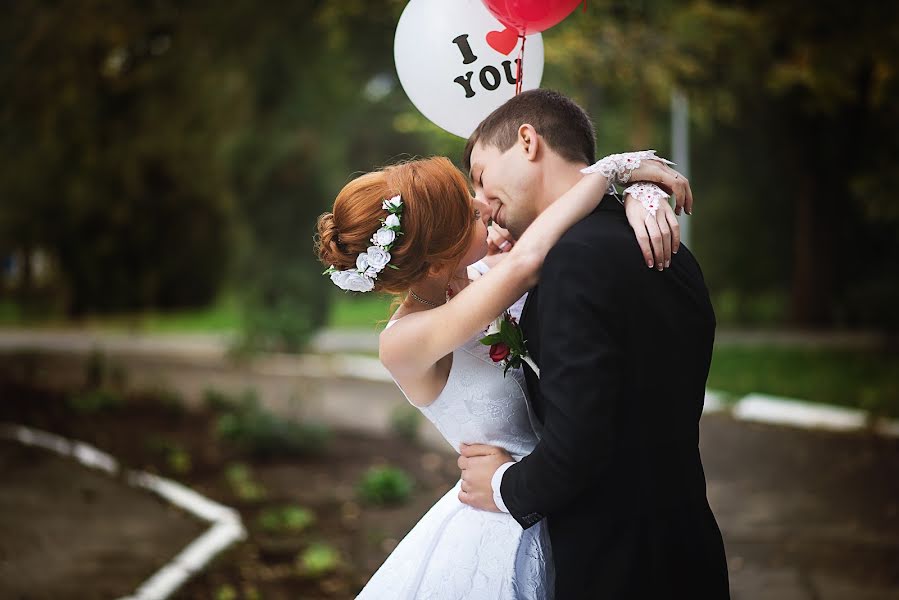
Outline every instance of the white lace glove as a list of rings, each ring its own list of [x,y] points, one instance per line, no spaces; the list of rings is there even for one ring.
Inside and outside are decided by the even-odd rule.
[[[592,165],[581,170],[583,174],[599,173],[607,177],[611,185],[628,183],[633,171],[638,168],[643,160],[655,160],[668,165],[676,164],[663,158],[656,156],[654,149],[635,152],[609,155]]]
[[[624,191],[625,196],[629,194],[635,199],[638,200],[647,212],[649,216],[655,218],[656,213],[662,202],[667,202],[669,195],[656,185],[651,183],[640,182],[627,187]]]

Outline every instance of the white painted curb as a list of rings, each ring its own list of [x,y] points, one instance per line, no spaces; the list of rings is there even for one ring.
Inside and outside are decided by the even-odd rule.
[[[818,404],[800,400],[756,393],[745,396],[729,406],[722,400],[724,393],[707,390],[703,414],[728,411],[735,420],[799,428],[843,432],[869,431],[887,437],[899,437],[899,421],[882,418],[874,419],[867,411],[823,404]]]
[[[149,473],[137,471],[126,471],[126,480],[130,485],[152,491],[169,502],[213,525],[142,584],[135,593],[119,600],[165,600],[181,587],[192,575],[205,567],[215,556],[234,543],[245,538],[246,533],[237,511],[213,501],[179,483]],[[119,472],[118,462],[110,455],[82,442],[72,440],[47,432],[13,424],[0,424],[0,438],[12,439],[26,445],[44,448],[60,455],[73,458],[83,465],[115,475]]]
[[[750,394],[739,401],[733,410],[734,417],[741,420],[776,424],[793,425],[808,428],[817,428],[835,431],[850,431],[863,429],[867,421],[867,415],[865,411],[809,403],[793,399],[782,398],[761,394]]]

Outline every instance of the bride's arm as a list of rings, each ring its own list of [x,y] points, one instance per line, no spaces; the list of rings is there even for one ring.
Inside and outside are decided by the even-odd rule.
[[[381,333],[379,354],[382,362],[395,377],[414,377],[428,371],[442,358],[469,340],[537,283],[538,275],[548,252],[569,228],[592,212],[602,199],[609,186],[609,177],[603,172],[594,172],[586,175],[537,217],[502,261],[455,296],[453,301],[436,308],[411,314]],[[653,180],[676,191],[678,196],[692,200],[688,182],[674,171],[667,168],[653,175]],[[632,173],[642,179],[645,168],[641,167]],[[638,207],[643,219],[648,214],[644,208]],[[647,168],[657,161],[643,161]]]
[[[571,226],[591,213],[600,202],[609,185],[609,180],[604,174],[594,173],[585,176],[567,192],[538,216],[502,261],[455,296],[452,301],[433,309],[408,315],[381,334],[380,359],[394,376],[413,375],[427,371],[442,358],[482,330],[525,292],[536,284],[539,271],[547,252]]]

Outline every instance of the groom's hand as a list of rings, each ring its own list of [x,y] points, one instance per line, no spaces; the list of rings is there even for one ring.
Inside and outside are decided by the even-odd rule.
[[[482,444],[468,445],[463,444],[460,449],[461,455],[458,460],[458,465],[462,472],[462,488],[458,496],[460,501],[475,508],[495,512],[501,512],[497,507],[493,499],[492,478],[497,469],[502,465],[513,460],[511,456],[502,448]]]

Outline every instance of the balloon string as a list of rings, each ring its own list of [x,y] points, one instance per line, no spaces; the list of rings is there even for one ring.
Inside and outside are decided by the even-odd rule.
[[[517,74],[515,95],[519,95],[522,90],[523,70],[524,54],[526,37],[524,35],[520,35],[521,41],[521,45],[518,62],[517,69]]]

